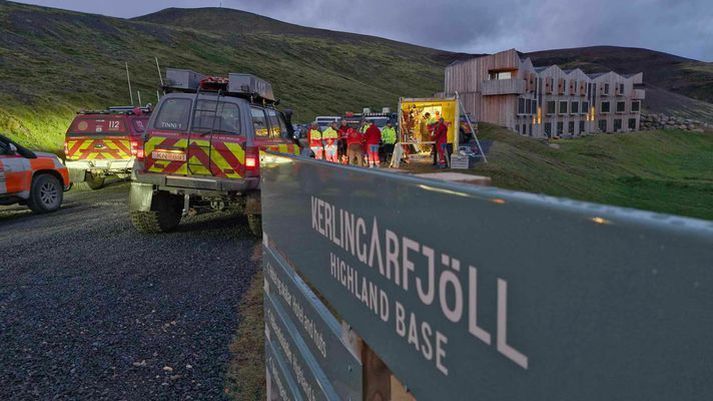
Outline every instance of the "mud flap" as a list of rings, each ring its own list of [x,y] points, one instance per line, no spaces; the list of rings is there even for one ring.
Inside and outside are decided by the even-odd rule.
[[[259,191],[255,191],[248,194],[246,198],[245,214],[250,215],[252,214],[257,215],[261,215],[261,196]]]
[[[85,182],[85,177],[87,170],[81,169],[69,169],[70,182],[75,183]]]
[[[153,185],[144,183],[132,182],[131,184],[129,196],[129,211],[139,211],[146,212],[151,211],[151,206],[154,189]]]

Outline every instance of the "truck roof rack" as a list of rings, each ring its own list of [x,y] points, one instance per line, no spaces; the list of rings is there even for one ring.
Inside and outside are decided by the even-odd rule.
[[[135,114],[135,109],[139,109],[143,113],[149,113],[153,110],[151,105],[141,107],[133,106],[112,106],[107,109],[103,110],[81,110],[76,113],[79,114],[120,114],[131,115]]]
[[[240,97],[248,99],[252,102],[277,104],[279,101],[275,98],[271,84],[267,81],[255,76],[251,74],[237,73],[229,73],[227,78],[214,76],[210,76],[187,69],[166,68],[166,78],[163,89],[167,91],[174,91],[191,93],[202,92],[220,92],[222,95]]]

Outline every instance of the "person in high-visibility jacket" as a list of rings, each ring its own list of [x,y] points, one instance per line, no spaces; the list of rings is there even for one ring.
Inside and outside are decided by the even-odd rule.
[[[368,127],[365,134],[366,138],[367,153],[369,168],[374,168],[379,167],[380,162],[379,157],[379,151],[380,143],[382,138],[380,129],[374,124],[367,121]]]
[[[322,133],[319,129],[318,125],[316,122],[311,125],[308,136],[309,145],[314,154],[316,159],[323,159],[323,153],[324,149],[322,139]]]
[[[389,121],[381,130],[381,135],[383,144],[382,151],[387,164],[393,153],[396,140],[396,131],[391,121]]]
[[[322,132],[322,137],[324,145],[324,152],[326,160],[334,163],[338,163],[338,149],[337,142],[339,138],[339,135],[336,129],[337,126],[335,122],[332,122],[329,127]]]

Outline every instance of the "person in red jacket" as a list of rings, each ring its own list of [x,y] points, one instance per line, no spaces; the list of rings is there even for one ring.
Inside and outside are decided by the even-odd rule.
[[[432,138],[435,142],[436,148],[438,155],[438,168],[446,168],[447,165],[446,160],[447,154],[447,135],[448,127],[443,118],[440,118],[434,126],[432,133]]]
[[[347,138],[349,126],[347,124],[346,120],[342,120],[338,129],[339,139],[338,143],[339,159],[342,164],[348,164],[347,151]]]
[[[365,136],[366,141],[368,162],[370,168],[375,168],[379,167],[380,162],[379,157],[379,150],[381,139],[381,132],[379,128],[374,124],[372,122],[368,122],[369,126],[366,130]]]
[[[363,166],[363,149],[362,145],[363,139],[363,135],[353,128],[349,127],[347,130],[347,134],[346,138],[348,163],[354,165]]]

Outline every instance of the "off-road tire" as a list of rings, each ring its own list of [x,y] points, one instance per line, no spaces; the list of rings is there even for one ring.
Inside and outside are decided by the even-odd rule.
[[[180,199],[173,195],[166,193],[158,193],[153,197],[150,211],[131,211],[130,216],[132,224],[139,232],[149,234],[169,232],[176,228],[180,222],[182,215],[182,208]]]
[[[263,231],[262,230],[262,220],[261,215],[257,214],[248,214],[247,216],[248,226],[252,234],[258,238],[262,238]]]
[[[99,176],[88,173],[87,173],[85,177],[85,182],[87,186],[88,187],[93,190],[97,190],[103,188],[105,183],[105,177],[103,176]]]
[[[29,198],[27,200],[28,207],[35,213],[47,213],[56,211],[60,208],[63,198],[63,187],[59,179],[50,174],[41,174],[34,177],[32,181]]]

